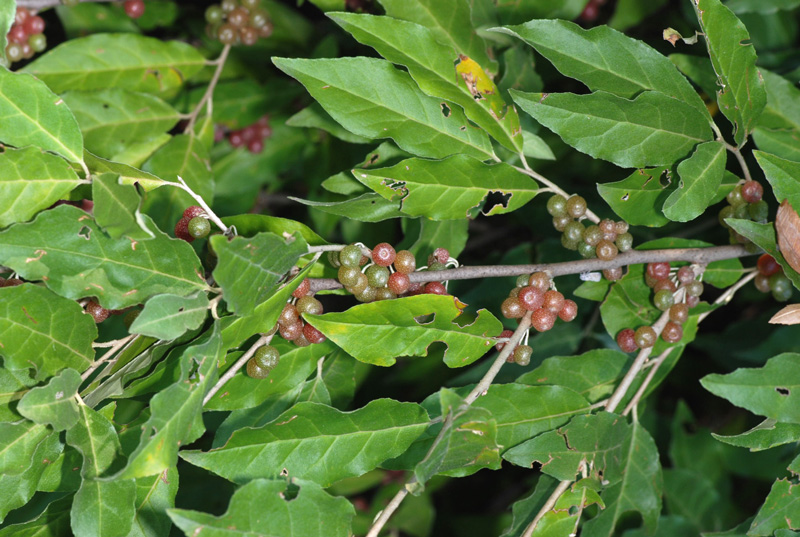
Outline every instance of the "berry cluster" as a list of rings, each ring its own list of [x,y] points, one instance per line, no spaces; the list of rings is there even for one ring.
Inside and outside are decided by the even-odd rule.
[[[718,216],[721,224],[729,230],[731,244],[749,244],[748,240],[730,227],[724,220],[728,218],[751,220],[761,223],[766,223],[768,216],[768,204],[762,199],[763,193],[763,187],[758,181],[750,180],[736,186],[726,197],[728,204],[720,211]]]
[[[231,146],[235,148],[246,146],[251,153],[258,154],[264,149],[264,140],[271,137],[272,133],[272,129],[269,123],[269,116],[265,115],[252,125],[237,130],[233,130],[226,133],[223,127],[219,127],[215,132],[215,141],[219,142],[226,136]]]
[[[33,11],[23,7],[17,7],[14,21],[7,36],[8,42],[5,52],[9,62],[14,63],[26,59],[32,58],[35,53],[44,51],[47,46],[47,40],[43,33],[45,26],[45,21]]]
[[[389,243],[380,243],[369,252],[369,256],[365,255],[358,244],[351,244],[338,251],[329,252],[328,259],[332,266],[338,269],[338,281],[361,302],[393,299],[403,295],[432,294],[446,295],[447,291],[443,283],[438,281],[428,283],[424,285],[410,282],[409,275],[417,269],[415,255],[407,250],[396,251]],[[449,252],[443,248],[437,248],[429,258],[428,270],[443,270],[450,258]],[[371,257],[372,264],[367,264]],[[360,268],[367,265],[365,269]]]
[[[207,8],[205,15],[207,23],[206,31],[209,37],[218,39],[222,44],[231,45],[241,44],[249,46],[255,45],[259,38],[267,38],[272,34],[273,26],[266,11],[260,8],[261,0],[222,0],[221,4],[215,4]]]
[[[573,250],[577,250],[584,259],[596,258],[606,261],[614,260],[619,252],[625,252],[631,249],[633,244],[633,237],[628,231],[628,224],[623,221],[615,222],[609,219],[604,219],[596,225],[584,226],[581,220],[585,217],[587,206],[585,199],[577,195],[573,195],[568,199],[560,195],[554,195],[547,201],[547,210],[553,217],[553,224],[556,230],[562,232],[561,242],[564,247]],[[613,281],[622,277],[622,267],[603,271],[606,278]]]
[[[668,262],[648,263],[645,273],[645,280],[648,286],[654,290],[653,302],[656,308],[664,312],[668,312],[669,320],[662,331],[661,336],[666,343],[677,343],[683,338],[683,325],[688,318],[689,309],[695,307],[698,303],[704,287],[702,283],[696,279],[696,271],[690,266],[683,266],[676,271],[674,279],[670,277],[671,267]],[[630,352],[651,347],[655,344],[658,336],[653,328],[649,326],[643,326],[636,329],[626,328],[617,335],[617,343],[623,352]],[[678,283],[683,290],[684,302],[675,303],[675,293],[679,290]]]
[[[755,278],[754,282],[757,289],[763,293],[767,293],[771,292],[774,299],[780,302],[786,302],[791,296],[793,291],[791,282],[785,275],[781,267],[773,257],[768,254],[762,254],[757,261],[757,267],[758,273]]]
[[[174,231],[175,237],[191,243],[195,240],[207,237],[210,231],[211,227],[208,216],[202,208],[198,206],[190,206],[185,210],[181,219],[176,223]]]

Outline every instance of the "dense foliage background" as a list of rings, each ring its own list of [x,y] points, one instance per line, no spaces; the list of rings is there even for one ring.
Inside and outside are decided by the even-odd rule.
[[[783,536],[799,532],[800,334],[794,309],[782,313],[784,325],[769,322],[800,285],[800,184],[799,0],[265,0],[221,3],[156,1],[115,3],[4,0],[0,7],[0,51],[0,143],[0,535],[382,535]],[[410,284],[447,281],[447,295],[431,293],[360,303],[336,281],[342,245],[359,242],[365,253],[383,241],[416,256]],[[535,271],[547,271],[558,291],[578,305],[577,318],[543,330],[534,307],[508,320],[505,302]],[[704,286],[676,341],[623,353],[615,340],[625,328],[666,327],[670,302],[696,301],[676,277],[681,266],[690,266]],[[590,225],[604,219],[626,222],[635,250],[618,240],[609,255],[580,245]],[[578,241],[554,229],[554,194],[585,198]],[[302,301],[306,340],[272,330],[288,302]],[[675,286],[655,301],[647,263],[668,261]],[[189,242],[184,210],[196,204],[212,235]],[[267,343],[278,349],[281,360],[262,379],[250,360]],[[744,182],[763,186],[763,203],[740,196]],[[505,363],[517,344],[531,346],[530,358]],[[423,270],[438,247],[448,250],[435,270]],[[253,29],[231,28],[234,7]],[[306,276],[318,303],[301,297]],[[611,269],[628,266],[622,280]]]

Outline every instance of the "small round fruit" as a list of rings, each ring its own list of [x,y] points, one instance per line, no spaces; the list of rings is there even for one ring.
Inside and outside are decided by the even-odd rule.
[[[566,299],[561,309],[558,313],[558,317],[562,320],[566,322],[570,322],[576,318],[578,311],[577,305],[574,301],[570,299]]]
[[[499,339],[507,339],[512,336],[514,332],[508,329],[504,329],[499,336],[496,337]],[[503,341],[496,344],[495,348],[498,352],[502,350],[506,343],[507,342]]]
[[[251,10],[250,17],[250,23],[251,27],[258,31],[270,24],[269,18],[266,12],[257,8],[256,10]]]
[[[762,274],[766,276],[771,276],[781,271],[781,267],[773,257],[768,254],[763,254],[758,258],[757,265],[758,271]]]
[[[596,254],[598,258],[604,261],[608,261],[612,260],[616,257],[618,253],[618,249],[615,244],[609,241],[604,239],[597,244],[596,250]]]
[[[634,334],[634,340],[638,347],[643,349],[651,347],[654,345],[657,339],[657,336],[653,328],[649,326],[642,326],[637,329]]]
[[[677,278],[680,283],[684,285],[687,285],[696,279],[696,275],[693,269],[689,266],[680,267],[677,273]]]
[[[228,13],[232,11],[237,7],[239,6],[238,0],[222,0],[221,2],[221,6],[222,10],[226,13]]]
[[[583,240],[584,234],[584,227],[582,223],[574,220],[568,223],[563,232],[563,236],[565,237],[567,241],[576,243]]]
[[[306,324],[303,328],[303,334],[308,341],[312,344],[318,344],[323,342],[327,339],[325,335],[317,329],[310,324]]]
[[[769,293],[771,290],[769,284],[769,276],[763,275],[765,274],[758,273],[755,278],[754,281],[755,286],[760,292],[765,293]]]
[[[387,287],[380,287],[376,289],[376,296],[375,300],[377,301],[397,299],[397,295],[393,292]]]
[[[183,217],[189,219],[200,216],[206,216],[205,210],[201,206],[193,205],[186,208],[183,213]]]
[[[359,271],[356,282],[352,285],[347,288],[352,294],[357,295],[363,292],[369,285],[366,275]]]
[[[232,45],[236,43],[238,36],[237,27],[227,23],[220,26],[217,35],[218,40],[223,44],[228,45]]]
[[[617,232],[616,231],[616,223],[609,219],[603,219],[598,225],[603,233],[606,240],[613,241],[616,239]]]
[[[725,220],[729,218],[734,218],[734,209],[731,205],[727,205],[722,208],[718,214],[718,220],[720,224],[726,229],[730,229],[729,224]]]
[[[749,208],[750,204],[745,203],[734,208],[733,214],[733,218],[738,219],[742,219],[746,220],[749,219]]]
[[[431,262],[429,257],[429,265],[427,268],[428,271],[438,271],[445,270],[447,269],[446,265],[438,261],[435,260]]]
[[[184,240],[188,242],[194,242],[194,237],[188,232],[188,225],[191,219],[183,217],[176,223],[174,230],[174,234],[176,238]]]
[[[697,297],[701,297],[704,287],[702,282],[696,281],[691,281],[686,287],[686,291],[687,295]]]
[[[243,146],[246,142],[242,133],[242,131],[231,131],[228,136],[228,141],[232,147],[237,148]]]
[[[629,229],[629,224],[625,221],[619,221],[615,223],[615,226],[617,235],[621,235],[627,233]]]
[[[258,42],[259,38],[259,34],[257,29],[249,26],[244,26],[239,29],[239,38],[242,43],[246,46],[253,46]],[[263,146],[263,140],[262,143]]]
[[[742,193],[742,185],[737,185],[731,192],[727,194],[726,198],[729,204],[730,205],[735,208],[745,203]]]
[[[7,35],[7,38],[10,43],[16,43],[21,45],[28,41],[28,35],[25,31],[23,25],[16,25],[12,27]]]
[[[670,273],[670,264],[667,262],[658,262],[654,263],[649,263],[646,270],[648,275],[654,280],[659,280],[668,278]]]
[[[583,239],[588,245],[592,246],[596,246],[604,237],[603,231],[596,225],[589,225],[585,230],[583,235]]]
[[[435,249],[432,255],[435,259],[437,261],[442,264],[446,264],[450,258],[450,254],[448,250],[440,247]],[[430,259],[429,262],[430,265]]]
[[[255,154],[260,154],[264,148],[264,144],[263,140],[259,138],[255,138],[247,142],[247,148],[250,153]]]
[[[782,273],[773,274],[769,279],[770,289],[774,299],[780,302],[785,302],[792,296],[792,285],[790,280]]]
[[[574,218],[578,218],[583,217],[585,213],[587,208],[586,200],[582,197],[577,195],[572,195],[566,202],[566,210],[569,215]]]
[[[690,295],[686,297],[685,302],[689,309],[693,308],[699,304],[699,297],[691,296]]]
[[[748,205],[748,212],[750,219],[756,222],[763,223],[767,221],[769,215],[769,211],[768,204],[763,200]]]
[[[264,345],[256,350],[252,358],[256,363],[257,365],[263,369],[271,370],[278,365],[280,357],[280,353],[277,348],[271,345]]]
[[[584,243],[579,240],[570,239],[566,234],[562,234],[561,239],[561,243],[563,247],[569,250],[577,250],[579,245]]]
[[[327,254],[327,258],[330,265],[334,268],[338,269],[341,265],[339,258],[339,252],[335,251],[328,251]]]
[[[423,293],[428,294],[447,295],[447,290],[445,286],[440,282],[428,282],[424,287]]]
[[[318,315],[322,314],[324,309],[321,302],[317,299],[315,297],[306,295],[300,298],[295,305],[298,313],[303,314]]]
[[[298,321],[292,324],[286,325],[280,325],[279,330],[280,335],[287,341],[291,341],[295,339],[301,335],[304,325],[304,323],[298,320]]]
[[[301,333],[298,337],[293,340],[292,339],[292,343],[296,345],[298,347],[306,347],[310,345],[311,343],[305,336],[303,332],[301,332]],[[305,326],[303,328],[305,331]]]
[[[635,340],[635,334],[634,330],[630,328],[626,328],[619,332],[616,338],[617,343],[620,348],[623,352],[628,353],[635,352],[639,348]]]
[[[596,257],[596,247],[589,244],[585,242],[579,242],[577,246],[577,250],[581,257],[585,259],[590,259]]]
[[[394,261],[394,266],[397,271],[402,273],[409,274],[416,270],[416,260],[414,254],[407,250],[402,250],[397,252]]]
[[[517,288],[521,288],[527,286],[528,284],[528,280],[530,276],[529,274],[523,274],[519,276],[518,276],[516,280],[515,284]]]
[[[671,306],[669,310],[669,320],[679,324],[683,324],[687,321],[688,317],[689,309],[687,305],[683,303],[679,303]]]
[[[139,18],[144,14],[145,8],[145,4],[143,0],[126,0],[124,4],[124,9],[126,13],[129,17],[134,19]]]
[[[359,267],[362,255],[361,248],[357,245],[351,244],[344,247],[339,253],[339,259],[342,266],[353,267]]]
[[[509,291],[509,295],[507,296],[511,297],[518,298],[519,292],[521,288],[519,287],[514,287]]]
[[[377,292],[376,288],[368,285],[361,292],[355,295],[356,300],[363,303],[372,302],[376,300]]]
[[[501,305],[501,312],[503,316],[510,319],[515,318],[521,318],[525,313],[525,308],[521,301],[517,298],[511,297],[507,297]]]
[[[555,217],[563,216],[567,216],[567,207],[566,209],[567,202],[566,198],[560,195],[554,195],[548,199],[546,207],[549,214]]]
[[[400,272],[395,272],[390,275],[386,286],[396,295],[401,295],[407,292],[410,286],[410,281],[407,274]]]
[[[209,220],[202,217],[194,217],[188,222],[187,229],[188,233],[195,239],[199,239],[207,237],[210,231],[211,227]]]
[[[375,246],[372,251],[372,259],[375,264],[384,267],[390,266],[396,260],[396,253],[394,248],[389,244],[384,242]]]
[[[542,308],[531,313],[531,326],[539,332],[544,332],[553,328],[557,317],[557,314],[548,309]]]
[[[208,7],[205,12],[205,18],[208,23],[213,25],[220,24],[223,20],[224,16],[224,12],[220,6],[215,4]]]
[[[282,310],[279,316],[278,320],[278,324],[282,326],[286,326],[294,324],[298,322],[299,318],[299,314],[295,306],[291,304],[286,304]]]
[[[246,371],[248,376],[255,379],[263,379],[268,376],[270,371],[259,366],[255,360],[252,358],[246,363]]]
[[[657,293],[663,290],[667,290],[671,293],[675,293],[677,291],[677,287],[675,283],[670,279],[666,279],[664,280],[660,280],[656,281],[652,288],[654,293]]]
[[[386,286],[388,282],[390,274],[388,269],[386,267],[377,265],[372,265],[366,269],[366,275],[370,286],[378,288]]]
[[[238,27],[244,27],[249,21],[249,10],[245,8],[241,7],[237,7],[228,13],[227,22],[232,25]]]
[[[544,272],[536,272],[530,275],[528,284],[538,289],[544,293],[545,292],[550,289],[551,280],[549,276]]]
[[[565,300],[563,294],[557,291],[553,290],[549,290],[544,293],[543,305],[542,308],[550,311],[556,315],[562,308],[564,304]]]
[[[310,292],[310,280],[305,277],[298,287],[292,292],[292,296],[297,297],[295,298],[300,298],[306,295]]]
[[[268,18],[264,25],[260,27],[256,26],[259,31],[259,36],[262,38],[267,38],[271,36],[273,32],[274,26],[272,22]]]
[[[22,26],[24,23],[32,14],[30,10],[24,7],[18,6],[15,11],[14,25]]]
[[[633,245],[633,236],[629,233],[624,233],[617,235],[615,243],[620,253],[621,252],[626,252],[632,249]]]
[[[682,339],[683,335],[683,329],[681,325],[677,323],[671,321],[667,322],[664,328],[661,333],[661,337],[665,342],[670,343],[677,343]]]
[[[529,311],[533,311],[540,308],[544,305],[544,294],[539,288],[530,285],[520,288],[517,297],[524,308]]]
[[[574,220],[568,215],[561,215],[553,218],[553,226],[557,231],[562,232],[566,229],[566,226]]]
[[[6,48],[6,55],[8,59],[12,64],[23,59],[23,50],[21,45],[17,43],[11,42]]]
[[[345,287],[349,287],[353,286],[357,283],[359,275],[362,274],[359,268],[350,266],[341,266],[338,270],[338,274],[337,274],[339,282]]]
[[[513,354],[513,358],[514,362],[521,366],[525,366],[529,365],[533,351],[532,347],[528,345],[520,345],[515,348]]]
[[[655,293],[654,298],[654,304],[659,310],[663,311],[667,311],[673,306],[674,302],[674,298],[672,292],[666,289],[662,289]]]
[[[39,33],[30,36],[28,42],[31,48],[36,52],[43,52],[47,47],[47,40],[43,33]]]
[[[102,307],[100,304],[93,300],[86,303],[85,308],[86,313],[89,313],[97,324],[101,323],[109,317],[110,313],[107,309]]]
[[[615,268],[606,269],[602,271],[604,277],[609,281],[616,281],[620,280],[623,276],[623,267],[613,267]]]
[[[45,29],[45,21],[40,16],[36,15],[27,18],[23,25],[26,33],[30,36],[38,34],[42,34]]]
[[[763,187],[758,181],[752,180],[748,180],[741,186],[741,193],[744,200],[749,204],[753,204],[761,201],[763,194]]]

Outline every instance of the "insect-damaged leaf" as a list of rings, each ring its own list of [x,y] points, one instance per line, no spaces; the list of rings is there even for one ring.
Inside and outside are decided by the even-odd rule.
[[[517,171],[512,167],[503,163],[490,165],[465,155],[457,155],[440,161],[412,158],[403,161],[394,166],[375,170],[359,169],[353,171],[354,176],[361,182],[388,200],[401,199],[401,212],[413,216],[424,216],[433,220],[454,220],[466,218],[475,208],[481,208],[485,214],[490,215],[514,211],[533,199],[539,188],[533,180]],[[493,194],[498,194],[497,204],[492,206]]]

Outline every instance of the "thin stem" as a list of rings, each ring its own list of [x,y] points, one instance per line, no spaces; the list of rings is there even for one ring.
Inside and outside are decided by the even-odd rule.
[[[183,190],[192,197],[205,212],[210,220],[216,224],[223,232],[224,234],[228,235],[232,232],[211,209],[209,205],[204,201],[202,197],[195,193],[185,182],[180,176],[177,176],[178,183],[166,181],[163,181],[162,184],[168,186],[172,186]]]
[[[528,526],[522,536],[523,537],[531,537],[537,525],[546,514],[553,509],[557,501],[560,497],[571,485],[573,481],[571,480],[565,480],[560,482],[556,488],[539,511],[533,520]]]
[[[553,182],[529,167],[525,159],[523,157],[522,162],[524,167],[522,168],[514,166],[516,170],[529,176],[544,184],[553,192],[561,195],[566,198],[570,198],[570,195]],[[585,214],[587,219],[596,224],[600,222],[600,218],[597,215],[587,208]]]
[[[383,510],[379,513],[378,517],[374,520],[373,525],[365,537],[377,537],[383,527],[392,515],[398,508],[410,491],[405,486],[400,489]]]
[[[117,340],[105,354],[98,360],[93,363],[90,368],[85,371],[81,376],[81,380],[86,380],[97,368],[108,360],[121,349],[138,336],[137,334],[132,334],[124,338]]]
[[[257,349],[270,343],[274,334],[273,335],[263,336],[258,339],[222,376],[206,395],[203,401],[203,405],[207,404],[216,393],[222,388],[224,384],[234,376],[247,362],[255,353]]]
[[[596,272],[617,267],[644,263],[685,261],[704,265],[716,261],[753,255],[740,245],[731,245],[703,248],[687,248],[652,250],[632,250],[618,255],[615,259],[608,261],[597,259],[590,259],[548,264],[473,266],[467,266],[439,271],[419,271],[409,274],[409,281],[414,282],[479,279],[495,277],[514,277],[539,271],[545,271],[552,277],[589,272]],[[343,288],[336,279],[320,279],[311,279],[311,290],[315,292]]]
[[[738,161],[741,168],[743,172],[745,180],[752,180],[750,172],[743,155],[741,153],[740,148],[731,145],[726,143],[725,145],[729,152],[733,153]]]
[[[216,61],[216,68],[214,73],[205,92],[193,111],[191,113],[186,128],[184,129],[184,133],[190,132],[193,128],[198,116],[204,105],[208,102],[210,103],[216,86],[219,80],[227,58],[231,48],[231,44],[225,44],[219,57]]]
[[[93,348],[107,348],[112,347],[116,345],[120,342],[129,338],[131,336],[127,336],[124,338],[118,339],[105,342],[93,342],[92,345]]]
[[[622,413],[623,416],[627,416],[638,404],[655,375],[655,374],[660,366],[674,349],[674,347],[670,347],[653,360],[649,362],[650,365],[648,373],[643,382],[632,399],[625,408]]]
[[[758,270],[754,270],[730,287],[714,301],[714,305],[724,305],[731,301],[737,291],[756,277],[758,274]],[[702,321],[715,310],[711,310],[701,314],[698,319],[698,323]]]

